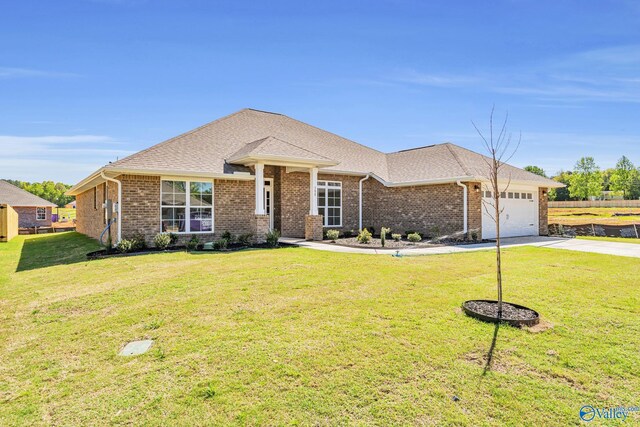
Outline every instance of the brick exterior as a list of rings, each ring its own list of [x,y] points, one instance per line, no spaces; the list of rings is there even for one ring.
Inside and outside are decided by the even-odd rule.
[[[252,222],[254,233],[254,241],[257,243],[264,243],[266,240],[266,234],[270,231],[270,226],[269,215],[255,215],[254,213]]]
[[[22,228],[27,227],[50,227],[52,223],[51,219],[52,209],[51,207],[46,207],[46,213],[45,220],[36,220],[36,207],[20,207],[12,206],[12,207],[18,215],[18,226]]]
[[[549,235],[548,222],[548,188],[539,188],[538,192],[539,204],[539,212],[538,210],[539,218],[539,234],[543,236]]]
[[[323,239],[323,215],[305,215],[305,239],[319,241]]]
[[[475,190],[475,187],[482,188],[480,182],[464,182],[468,189],[468,239],[472,238],[474,232],[478,240],[482,240],[482,210],[484,209],[482,205],[482,193]]]
[[[429,237],[460,232],[463,227],[463,189],[454,183],[422,186],[398,187],[385,187],[377,180],[370,178],[363,183],[363,227],[374,227],[377,233],[382,226],[391,228],[393,232],[418,231]],[[280,230],[283,236],[318,239],[323,229],[317,227],[318,217],[309,217],[309,189],[310,177],[308,172],[295,172],[287,173],[284,167],[266,166],[265,178],[273,178],[272,204],[274,215],[274,228]],[[200,241],[212,241],[226,231],[236,234],[252,233],[258,238],[262,238],[268,229],[268,216],[257,218],[255,212],[254,181],[214,180],[214,234],[199,234]],[[143,176],[124,175],[117,177],[122,183],[122,238],[128,238],[137,232],[143,233],[149,244],[160,229],[160,176]],[[105,226],[103,203],[105,197],[117,201],[117,184],[109,182],[77,195],[77,231],[97,239]],[[342,181],[342,227],[330,227],[344,231],[358,229],[359,204],[359,193],[358,184],[361,177],[329,174],[319,174],[318,180]],[[468,182],[468,226],[470,232],[477,230],[477,236],[481,239],[482,208],[481,193],[475,191],[476,182]],[[540,234],[547,234],[547,198],[541,194],[546,189],[540,189]],[[117,226],[113,225],[111,235],[115,242]],[[180,235],[180,241],[185,242],[191,235]],[[51,212],[49,208],[47,215],[49,222]],[[97,203],[94,208],[94,190]]]
[[[463,189],[454,183],[433,185],[400,187],[384,187],[378,180],[370,179],[363,183],[363,227],[373,227],[377,234],[381,227],[390,227],[393,233],[404,233],[408,231],[416,231],[430,237],[463,231]],[[479,219],[473,217],[474,223]]]

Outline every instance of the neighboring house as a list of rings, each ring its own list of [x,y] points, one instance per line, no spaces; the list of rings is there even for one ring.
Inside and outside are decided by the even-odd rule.
[[[50,227],[52,222],[51,219],[52,208],[57,206],[56,205],[3,180],[0,180],[0,204],[9,204],[18,214],[19,227]]]
[[[76,209],[76,202],[75,200],[69,203],[64,206],[67,209]]]
[[[372,227],[378,232],[383,225],[397,232],[417,231],[428,236],[459,233],[480,238],[495,238],[495,226],[481,205],[483,197],[488,198],[486,157],[450,143],[434,145],[386,154],[280,114],[244,109],[103,167],[74,186],[67,194],[76,196],[78,216],[76,230],[95,238],[99,237],[106,225],[104,201],[113,200],[114,217],[119,219],[110,231],[114,241],[142,232],[149,240],[160,231],[178,233],[184,240],[196,233],[204,241],[216,238],[226,231],[236,234],[253,233],[260,240],[269,229],[279,229],[283,236],[321,240],[324,229],[353,230]],[[509,236],[547,234],[547,188],[563,186],[556,182],[505,164],[501,178],[504,185],[510,184],[502,199],[504,209],[501,236]]]

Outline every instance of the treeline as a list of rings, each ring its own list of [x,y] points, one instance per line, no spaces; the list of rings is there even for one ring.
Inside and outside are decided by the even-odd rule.
[[[549,190],[549,200],[561,201],[572,200],[586,200],[592,197],[601,198],[603,191],[612,191],[627,200],[640,198],[640,167],[636,167],[626,156],[622,156],[618,161],[615,167],[603,170],[598,167],[593,157],[584,157],[577,161],[572,171],[561,171],[550,178],[567,186],[565,188],[553,189]],[[535,166],[528,166],[524,169],[539,175],[546,176],[544,170]]]
[[[74,200],[74,197],[63,194],[72,187],[71,186],[60,182],[56,183],[52,181],[44,181],[40,183],[36,182],[33,183],[15,180],[6,179],[4,180],[35,195],[51,202],[60,207],[62,207]]]

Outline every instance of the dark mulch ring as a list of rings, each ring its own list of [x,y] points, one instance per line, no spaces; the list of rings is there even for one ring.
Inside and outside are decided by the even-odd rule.
[[[537,324],[540,320],[538,312],[521,305],[503,302],[502,305],[502,316],[501,321],[515,326],[532,326]],[[497,301],[489,300],[470,300],[463,303],[463,308],[466,314],[472,317],[485,321],[494,323],[498,321],[498,306]]]

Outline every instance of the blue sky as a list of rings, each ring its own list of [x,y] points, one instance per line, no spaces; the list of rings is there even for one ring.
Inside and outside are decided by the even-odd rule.
[[[50,2],[22,0],[4,3],[0,24],[0,177],[27,180],[51,179],[74,183],[104,164],[245,107],[280,112],[386,152],[450,141],[480,152],[483,148],[470,120],[484,127],[493,103],[499,117],[509,111],[509,129],[515,134],[522,133],[522,144],[512,163],[519,166],[535,163],[551,173],[571,167],[580,156],[593,155],[601,167],[611,167],[623,153],[640,165],[640,1],[555,1],[521,0],[483,2],[471,1],[235,1],[87,0]]]

